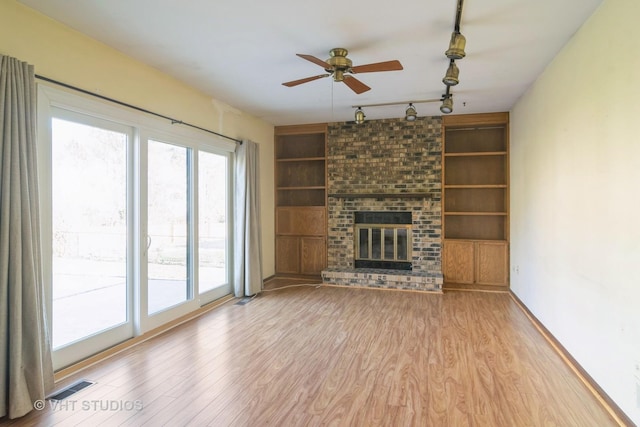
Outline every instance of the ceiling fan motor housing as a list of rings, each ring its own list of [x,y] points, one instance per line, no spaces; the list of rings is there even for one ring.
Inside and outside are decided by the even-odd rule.
[[[333,74],[333,81],[339,82],[344,80],[344,72],[346,72],[350,69],[352,65],[352,61],[346,57],[348,53],[347,49],[341,48],[335,48],[330,51],[330,58],[326,62],[333,67],[330,69],[326,69],[326,71]]]

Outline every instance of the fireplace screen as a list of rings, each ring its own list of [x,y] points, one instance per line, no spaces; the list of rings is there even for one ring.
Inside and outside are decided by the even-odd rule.
[[[356,217],[355,232],[355,268],[378,268],[411,270],[411,250],[412,246],[411,237],[411,224],[369,223],[358,223]],[[396,215],[397,218],[397,212],[390,215]]]

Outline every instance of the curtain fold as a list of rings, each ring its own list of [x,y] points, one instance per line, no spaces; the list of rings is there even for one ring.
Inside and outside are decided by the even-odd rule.
[[[36,137],[36,95],[34,70],[32,66],[13,58],[0,55],[0,395],[0,416],[19,417],[31,411],[36,400],[42,399],[53,389],[53,374],[49,330],[46,325],[47,321],[43,282],[37,180]]]
[[[234,219],[235,223],[234,244],[234,293],[236,297],[250,296],[262,292],[262,266],[260,204],[259,167],[259,154],[258,145],[251,141],[244,141],[236,150],[235,185],[235,212]]]

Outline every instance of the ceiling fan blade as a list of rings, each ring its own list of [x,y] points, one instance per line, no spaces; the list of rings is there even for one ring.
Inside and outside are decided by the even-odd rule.
[[[371,89],[371,88],[363,83],[359,80],[354,77],[349,75],[345,75],[344,78],[343,82],[357,94],[360,94],[367,91]]]
[[[392,71],[403,70],[403,66],[401,64],[398,60],[391,60],[393,61],[388,61],[357,66],[352,67],[350,70],[353,73],[380,72],[383,71]]]
[[[321,74],[323,75],[318,75],[301,79],[288,82],[282,83],[284,86],[291,87],[295,86],[312,81],[316,80],[321,78],[330,76],[330,74]]]
[[[327,70],[331,70],[332,66],[326,62],[322,60],[311,55],[301,54],[295,54],[300,57],[316,64],[322,67]]]

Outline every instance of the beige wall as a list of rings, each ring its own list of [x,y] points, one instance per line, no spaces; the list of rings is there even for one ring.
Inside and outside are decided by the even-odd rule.
[[[0,53],[17,58],[35,65],[36,73],[60,81],[106,96],[236,138],[253,140],[260,145],[261,165],[262,205],[264,277],[272,276],[275,270],[274,247],[274,233],[273,156],[273,125],[231,108],[177,80],[52,20],[12,0],[0,0]]]
[[[513,290],[599,384],[636,423],[640,423],[640,315],[640,134],[638,125],[640,114],[640,27],[636,21],[640,14],[640,3],[636,0],[606,0],[575,35],[513,109],[511,117],[511,282]]]

